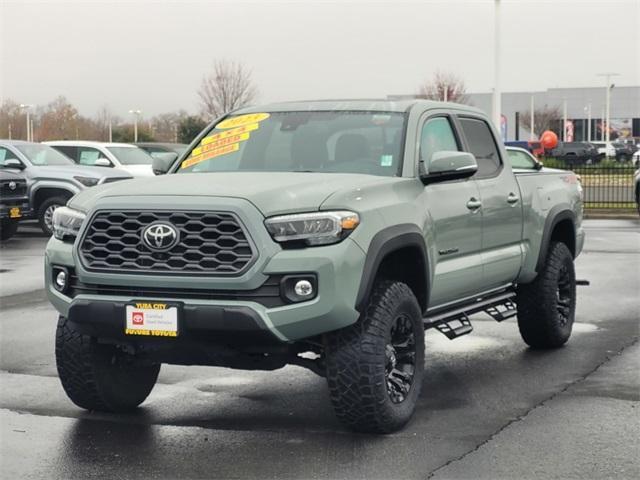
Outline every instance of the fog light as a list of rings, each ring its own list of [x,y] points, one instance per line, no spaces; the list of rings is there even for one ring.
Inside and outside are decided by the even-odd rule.
[[[313,295],[314,292],[312,284],[307,280],[301,280],[297,282],[294,287],[294,290],[297,295],[301,297],[307,297]]]
[[[62,267],[53,267],[53,284],[54,288],[60,292],[64,292],[67,289],[68,285],[69,276],[66,268]]]
[[[309,301],[315,298],[318,293],[317,277],[313,274],[295,274],[283,277],[280,283],[280,296],[288,303],[293,303]]]
[[[64,289],[66,285],[67,277],[66,272],[62,271],[60,271],[57,275],[55,280],[56,284],[56,285],[60,290]]]

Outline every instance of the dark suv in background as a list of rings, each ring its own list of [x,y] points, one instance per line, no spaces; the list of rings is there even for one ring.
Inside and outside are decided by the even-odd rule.
[[[26,216],[30,215],[31,211],[27,191],[27,182],[25,176],[19,172],[0,170],[0,240],[5,241],[12,237],[17,231],[19,220]]]
[[[551,150],[550,155],[569,164],[589,164],[594,163],[601,159],[597,148],[589,142],[560,142],[557,147]]]

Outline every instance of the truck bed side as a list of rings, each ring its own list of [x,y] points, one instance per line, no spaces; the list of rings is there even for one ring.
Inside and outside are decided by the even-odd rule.
[[[523,237],[524,259],[518,281],[526,283],[534,279],[540,264],[544,259],[549,242],[553,239],[564,239],[575,257],[580,253],[585,238],[581,227],[583,212],[582,188],[575,174],[569,171],[545,168],[538,171],[524,170],[514,170],[521,193],[524,214]]]

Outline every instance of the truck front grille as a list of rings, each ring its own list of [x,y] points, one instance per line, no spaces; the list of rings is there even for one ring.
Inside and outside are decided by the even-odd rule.
[[[221,212],[167,211],[124,211],[98,212],[92,219],[81,241],[79,251],[82,262],[88,270],[99,271],[149,273],[158,272],[179,274],[240,275],[252,264],[256,254],[242,226],[236,216],[230,213]],[[143,232],[146,227],[157,222],[171,225],[177,229],[179,240],[167,250],[159,251],[149,246],[143,239]]]
[[[4,181],[0,182],[0,197],[4,199],[12,198],[25,197],[27,192],[26,181],[22,180],[14,180],[10,181]],[[12,185],[14,188],[10,188]]]

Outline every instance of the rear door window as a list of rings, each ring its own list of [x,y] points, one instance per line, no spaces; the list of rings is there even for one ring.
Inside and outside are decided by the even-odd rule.
[[[502,165],[498,148],[490,128],[486,121],[480,119],[468,118],[460,118],[460,122],[468,145],[469,150],[475,157],[478,164],[478,170],[475,176],[477,178],[490,177],[495,175],[500,169]]]

